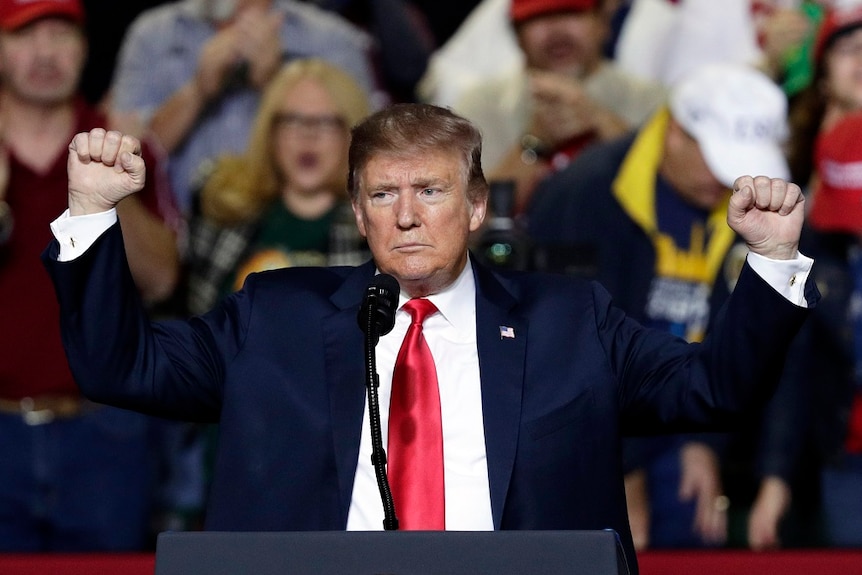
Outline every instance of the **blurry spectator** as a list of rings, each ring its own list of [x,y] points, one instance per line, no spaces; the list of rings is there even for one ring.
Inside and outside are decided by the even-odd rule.
[[[660,105],[665,93],[661,87],[636,80],[619,70],[603,55],[603,47],[610,30],[608,7],[602,0],[512,0],[509,14],[525,63],[505,76],[484,82],[465,92],[452,108],[477,124],[483,133],[483,163],[488,167],[489,179],[516,181],[516,204],[522,208],[538,181],[551,171],[562,168],[590,142],[607,140],[623,134],[635,127]]]
[[[746,251],[726,223],[726,212],[735,174],[748,173],[784,178],[788,171],[781,146],[786,133],[786,97],[770,79],[752,67],[736,64],[712,64],[698,69],[673,88],[666,106],[637,132],[611,142],[590,146],[563,171],[541,183],[527,213],[530,236],[541,248],[557,254],[553,268],[582,270],[585,275],[599,279],[622,309],[645,324],[664,328],[690,341],[701,341],[711,320],[729,294],[741,268]],[[629,518],[637,547],[688,547],[721,544],[725,539],[728,502],[722,491],[718,456],[727,439],[716,435],[628,439],[625,456]],[[776,467],[764,470],[768,477],[783,472],[776,459],[768,460]],[[782,455],[779,447],[766,447]]]
[[[58,310],[52,287],[38,260],[49,236],[43,232],[46,223],[67,204],[68,181],[66,171],[67,145],[74,134],[104,125],[106,119],[84,103],[77,90],[88,47],[83,32],[84,13],[80,0],[0,0],[0,136],[0,203],[10,234],[0,248],[0,349],[4,350],[0,367],[0,551],[136,550],[144,547],[148,530],[151,493],[148,432],[152,420],[139,414],[94,404],[81,397],[67,365],[56,320]],[[144,299],[152,303],[169,296],[178,277],[178,256],[173,226],[179,221],[165,178],[150,169],[144,195],[118,206],[130,269]],[[146,150],[148,166],[155,166],[154,157]]]
[[[858,273],[860,223],[858,192],[862,185],[852,177],[851,167],[861,159],[856,144],[862,109],[862,8],[857,0],[832,1],[817,32],[812,48],[813,77],[807,87],[794,98],[790,114],[791,136],[789,150],[790,166],[793,180],[807,186],[812,200],[811,216],[803,237],[805,249],[818,257],[818,282],[830,295],[810,322],[800,351],[791,355],[787,373],[803,379],[813,388],[815,444],[821,458],[820,496],[824,519],[827,543],[835,545],[862,545],[858,520],[858,488],[861,465],[858,447],[859,412],[854,385],[858,385],[856,340],[861,339],[854,331],[859,309],[859,277]],[[800,367],[795,362],[811,358]]]
[[[510,20],[510,10],[511,0],[481,0],[466,17],[451,37],[432,54],[428,69],[417,87],[417,99],[441,106],[450,107],[460,100],[462,93],[473,86],[497,77],[513,73],[523,66],[524,58]],[[603,50],[606,55],[611,56],[618,29],[628,10],[628,0],[604,0],[602,6],[611,23],[611,31]]]
[[[758,44],[762,52],[761,65],[768,74],[781,84],[788,96],[792,97],[810,84],[813,74],[812,59],[811,55],[817,30],[824,16],[825,5],[846,4],[848,0],[752,0],[752,8]]]
[[[615,49],[614,57],[621,68],[638,77],[658,81],[670,86],[680,78],[702,66],[714,62],[733,62],[759,66],[773,78],[784,86],[788,94],[794,94],[810,82],[809,48],[822,12],[820,2],[805,0],[725,0],[719,3],[712,0],[635,0],[625,19]]]
[[[815,141],[821,132],[831,127],[844,115],[862,109],[862,5],[853,8],[829,11],[818,31],[813,52],[814,64],[814,77],[809,86],[794,98],[790,112],[791,135],[789,151],[789,159],[793,181],[797,182],[805,189],[806,185],[812,186]]]
[[[820,456],[821,506],[824,522],[826,543],[835,546],[862,546],[862,404],[862,170],[862,139],[862,114],[856,112],[841,119],[817,139],[816,164],[819,181],[813,196],[804,248],[818,257],[816,280],[819,286],[825,289],[823,298],[810,318],[803,334],[805,347],[798,353],[794,353],[788,371],[795,376],[805,379],[810,389],[814,416],[814,435]]]
[[[371,35],[375,42],[374,61],[383,87],[392,100],[399,102],[414,102],[416,86],[425,71],[430,56],[436,44],[425,17],[409,0],[305,0],[322,8],[335,11]]]
[[[347,156],[350,128],[370,112],[369,100],[357,83],[342,70],[319,59],[301,59],[287,64],[275,77],[264,93],[251,133],[248,148],[242,156],[229,156],[219,159],[200,196],[200,210],[190,223],[189,286],[189,311],[195,315],[210,310],[220,297],[240,288],[248,273],[278,267],[358,264],[368,258],[367,248],[356,227],[346,192]]]
[[[459,101],[465,91],[472,89],[477,85],[500,76],[515,74],[523,67],[523,55],[518,46],[514,30],[511,25],[509,15],[511,0],[482,0],[468,16],[450,39],[432,54],[426,72],[417,87],[417,97],[422,101],[450,108]],[[489,142],[484,142],[486,149]]]
[[[202,191],[190,222],[188,297],[187,303],[189,314],[200,314],[210,310],[222,297],[240,288],[249,273],[283,267],[337,265],[356,265],[368,259],[367,245],[358,232],[346,189],[349,129],[371,112],[368,98],[360,86],[341,69],[320,59],[299,59],[284,65],[264,91],[245,154],[219,158]],[[212,466],[218,426],[200,427],[197,441],[205,453],[202,469],[207,484]]]
[[[169,171],[175,194],[184,213],[190,209],[192,190],[200,186],[201,175],[209,171],[212,160],[225,153],[237,153],[245,147],[249,129],[257,110],[260,92],[286,59],[315,56],[329,60],[353,75],[365,91],[372,93],[376,85],[370,58],[371,39],[366,34],[336,15],[294,0],[180,0],[144,12],[131,25],[122,47],[112,88],[112,123],[128,132],[141,134],[142,129],[149,129],[169,153]]]

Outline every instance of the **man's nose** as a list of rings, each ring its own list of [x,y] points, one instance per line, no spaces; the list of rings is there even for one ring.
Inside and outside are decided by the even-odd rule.
[[[409,228],[418,225],[419,221],[419,215],[416,197],[412,192],[408,192],[399,194],[396,204],[397,221],[400,228]]]
[[[53,57],[62,52],[64,45],[59,41],[54,36],[50,31],[40,29],[36,34],[32,42],[32,49],[35,54],[40,57]]]

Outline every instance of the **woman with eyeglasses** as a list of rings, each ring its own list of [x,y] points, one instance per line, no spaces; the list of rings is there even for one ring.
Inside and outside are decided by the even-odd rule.
[[[347,161],[350,128],[370,112],[369,100],[361,87],[346,73],[333,65],[318,59],[303,59],[290,62],[275,76],[264,93],[245,154],[223,157],[214,165],[200,192],[189,229],[187,312],[197,314],[209,310],[221,297],[240,288],[248,273],[281,267],[354,264],[367,259],[367,248],[356,227],[346,191]]]
[[[209,311],[219,299],[240,288],[248,273],[283,267],[350,264],[359,264],[370,257],[365,240],[359,235],[346,189],[350,128],[371,112],[367,96],[350,75],[333,65],[318,59],[296,59],[285,65],[271,80],[262,96],[245,153],[222,157],[211,165],[193,204],[188,233],[185,292],[178,303],[184,313],[195,315]],[[185,528],[197,528],[201,523],[207,489],[212,469],[219,426],[214,425],[190,426],[180,458],[189,479],[185,489],[196,494],[180,512]]]

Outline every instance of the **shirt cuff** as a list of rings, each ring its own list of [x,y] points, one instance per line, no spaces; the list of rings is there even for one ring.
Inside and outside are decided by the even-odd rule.
[[[70,216],[68,209],[60,216],[50,224],[52,232],[60,247],[58,261],[62,262],[71,261],[83,254],[104,232],[118,221],[116,209],[112,208],[108,211],[95,214],[76,216]]]
[[[751,268],[772,287],[790,302],[800,307],[809,307],[805,298],[805,286],[814,260],[797,252],[797,258],[790,260],[776,260],[762,256],[753,252],[749,252],[747,260]]]

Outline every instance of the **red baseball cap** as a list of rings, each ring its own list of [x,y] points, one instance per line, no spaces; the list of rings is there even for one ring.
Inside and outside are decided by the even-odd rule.
[[[819,136],[815,148],[815,165],[819,182],[813,195],[809,221],[813,228],[828,231],[838,231],[856,233],[862,232],[862,139],[858,138],[862,130],[862,113],[854,113],[843,118],[833,127]]]
[[[838,35],[851,31],[862,26],[862,5],[852,8],[840,9],[828,11],[818,30],[817,35],[815,39],[813,52],[815,65],[819,63],[826,49]]]
[[[82,25],[84,21],[84,10],[80,0],[0,0],[0,29],[7,30],[14,30],[22,27],[38,19],[46,17],[60,17],[69,19]]]
[[[591,10],[599,6],[601,0],[512,0],[510,7],[510,17],[513,22],[518,23],[534,17],[558,12]]]

